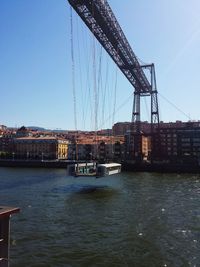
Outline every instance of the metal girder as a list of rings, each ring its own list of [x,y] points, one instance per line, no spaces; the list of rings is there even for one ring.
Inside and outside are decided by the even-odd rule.
[[[145,65],[141,66],[141,68],[146,69],[148,69],[150,73],[150,84],[151,88],[150,93],[148,91],[146,94],[144,93],[141,95],[139,92],[135,91],[134,94],[134,99],[132,117],[132,121],[134,124],[134,132],[140,133],[140,100],[141,96],[150,96],[151,98],[151,130],[152,134],[154,132],[156,127],[158,127],[159,123],[159,111],[158,106],[157,89],[156,82],[155,69],[154,64],[147,64],[149,65]]]
[[[129,44],[120,26],[107,1],[108,0],[68,0],[71,5],[81,18],[93,34],[111,57],[135,89],[134,94],[134,99],[132,117],[132,123],[133,127],[129,137],[130,143],[130,150],[132,158],[141,159],[142,155],[142,136],[140,118],[141,120],[140,111],[140,98],[142,97],[151,96],[151,133],[152,135],[157,127],[159,130],[159,117],[157,93],[154,64],[141,65]],[[145,68],[150,71],[150,77],[149,81],[144,71]]]
[[[71,5],[104,48],[112,58],[129,81],[140,95],[147,94],[151,92],[151,86],[146,76],[126,38],[120,26],[107,1],[105,0],[68,0]]]

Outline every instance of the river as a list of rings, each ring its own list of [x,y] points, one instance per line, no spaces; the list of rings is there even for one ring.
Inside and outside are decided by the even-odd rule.
[[[17,206],[21,208],[21,212],[11,217],[11,267],[86,267],[95,266],[115,267],[119,266],[142,267],[157,267],[168,266],[173,267],[200,266],[200,175],[186,174],[131,173],[127,172],[99,179],[93,178],[78,178],[68,177],[65,169],[40,169],[0,168],[0,205],[9,206]]]

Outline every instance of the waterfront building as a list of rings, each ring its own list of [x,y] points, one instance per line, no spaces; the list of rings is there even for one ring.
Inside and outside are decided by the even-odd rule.
[[[110,161],[119,162],[123,161],[124,157],[124,142],[122,143],[118,141],[114,141],[116,142],[110,143],[101,142],[98,147],[98,155],[100,162],[105,163],[103,162]]]
[[[99,161],[102,163],[106,162],[108,160],[113,160],[114,156],[114,144],[109,143],[105,143],[103,140],[98,146],[98,153]]]
[[[197,128],[200,127],[200,121],[193,121],[183,122],[178,120],[174,122],[166,122],[160,121],[160,128],[172,128],[176,129],[180,128],[191,127]],[[129,132],[132,131],[133,125],[133,123],[129,122],[118,122],[114,124],[112,128],[113,134],[113,135],[117,136],[118,135],[125,135]],[[151,123],[150,123],[147,121],[141,121],[140,124],[141,132],[145,134],[150,134],[151,132]]]
[[[13,141],[12,137],[7,137],[3,136],[1,137],[0,138],[0,158],[5,158],[9,157],[10,152],[11,153],[13,145],[13,144],[12,140]]]
[[[144,161],[148,160],[150,156],[151,152],[151,140],[150,136],[142,135],[142,145],[141,143],[142,149],[142,156]]]
[[[139,133],[133,133],[132,125],[125,135],[125,160],[129,162],[133,163],[137,161],[139,162],[149,160],[160,162],[178,162],[182,163],[191,161],[195,162],[199,161],[200,156],[198,151],[199,147],[198,139],[199,137],[200,121],[192,121],[184,122],[180,121],[172,122],[162,122],[161,120],[159,129],[155,129],[156,132],[151,135],[150,132],[150,128],[151,124],[147,122],[141,122],[141,129],[144,129]],[[120,127],[122,127],[124,123],[118,123],[114,125],[120,132]],[[136,154],[135,151],[139,151]]]
[[[47,159],[67,159],[68,157],[68,146],[69,142],[68,141],[63,139],[59,139],[55,137],[34,137],[28,136],[30,137],[26,137],[16,138],[13,140],[15,157],[17,158],[30,159],[42,159],[40,160]]]
[[[192,127],[191,128],[189,124],[185,127],[177,128],[161,128],[160,133],[156,133],[154,137],[154,155],[152,155],[154,159],[170,163],[190,164],[192,163],[197,165],[200,161],[200,127]]]
[[[7,158],[11,157],[11,156],[13,149],[13,138],[15,135],[15,133],[11,131],[7,130],[3,132],[0,137],[0,158]]]
[[[128,132],[125,136],[125,160],[131,163],[135,163],[135,161],[145,161],[149,160],[151,153],[151,137],[143,133],[139,133],[139,134]],[[136,155],[135,150],[139,151],[138,155],[137,153]],[[139,146],[137,147],[139,148],[135,149],[135,145]]]
[[[102,162],[104,162],[108,160],[112,160],[116,159],[121,160],[121,155],[123,154],[124,146],[124,137],[122,136],[115,137],[113,136],[108,136],[86,135],[79,135],[74,142],[74,143],[69,144],[68,149],[68,158],[72,160],[94,160],[98,159]]]
[[[177,147],[177,129],[175,128],[160,128],[160,131],[154,134],[152,138],[152,147],[153,145],[152,154],[152,159],[158,161],[163,161],[167,162],[172,161],[176,158],[177,158],[177,152],[178,154]]]
[[[131,124],[130,122],[117,122],[119,123],[115,123],[112,128],[113,135],[117,136],[118,135],[125,135],[127,132],[128,131],[130,130]]]

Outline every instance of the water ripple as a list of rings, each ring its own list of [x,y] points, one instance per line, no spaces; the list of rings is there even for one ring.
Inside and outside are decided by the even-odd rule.
[[[199,266],[200,258],[200,218],[199,189],[200,181],[199,176],[190,175],[135,173],[123,173],[117,176],[111,176],[105,179],[76,179],[66,176],[66,171],[59,170],[11,169],[3,167],[0,171],[0,203],[6,205],[21,206],[21,213],[12,217],[11,224],[11,267],[18,267],[69,267],[109,266],[148,267],[166,267]]]

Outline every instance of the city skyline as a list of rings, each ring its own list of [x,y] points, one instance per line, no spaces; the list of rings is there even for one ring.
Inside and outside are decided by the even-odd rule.
[[[0,124],[11,126],[33,125],[50,128],[74,129],[73,108],[73,98],[71,81],[70,28],[70,8],[67,1],[36,1],[32,2],[23,0],[16,2],[2,0],[0,4],[0,18],[1,26],[0,31],[2,38],[0,45],[0,90],[3,97],[2,104],[3,113],[0,120]],[[162,2],[155,0],[147,2],[143,0],[133,4],[132,0],[127,0],[125,5],[121,1],[108,1],[126,36],[137,57],[146,63],[155,62],[161,121],[173,121],[180,120],[185,121],[189,119],[196,120],[200,119],[200,112],[198,108],[199,88],[200,78],[198,74],[199,58],[198,49],[200,41],[199,19],[200,3],[196,0],[191,1],[181,0]],[[106,53],[102,52],[103,56],[102,77],[106,77],[105,65],[109,64],[109,76],[108,86],[110,91],[107,95],[105,114],[99,109],[99,120],[98,127],[103,128],[111,128],[112,124],[119,121],[130,121],[131,117],[133,97],[133,88],[118,70],[117,73],[117,82],[116,115],[111,114],[113,110],[109,105],[109,95],[113,99],[116,68]],[[89,58],[92,54],[84,55],[84,42],[90,47],[94,39],[77,16],[73,11],[74,29],[74,39],[79,41],[80,46],[83,36],[86,35],[82,47],[74,46],[76,63],[76,78],[81,79],[77,71],[84,73],[84,64]],[[82,85],[77,82],[77,129],[94,130],[94,124],[91,117],[93,112],[92,104],[87,103],[84,108],[84,101],[79,97],[88,98],[85,79]],[[182,113],[172,107],[165,99],[166,98],[180,109]],[[99,57],[99,47],[96,43],[97,57]],[[92,87],[92,80],[88,87]],[[92,92],[90,98],[94,97]]]

